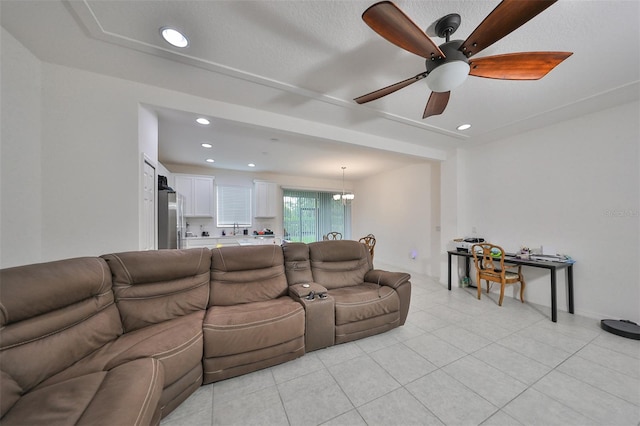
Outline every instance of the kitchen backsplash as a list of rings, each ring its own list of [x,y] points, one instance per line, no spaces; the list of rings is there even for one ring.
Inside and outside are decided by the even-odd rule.
[[[215,218],[197,218],[191,217],[184,220],[188,225],[185,230],[185,232],[191,232],[195,236],[201,237],[203,232],[207,233],[212,237],[217,237],[222,235],[222,231],[224,230],[226,235],[231,235],[234,227],[228,227],[218,228],[216,225]],[[249,235],[253,234],[253,231],[260,231],[264,229],[270,229],[277,235],[281,235],[282,231],[276,225],[272,219],[254,219],[253,225],[250,227],[240,227],[238,232],[242,234],[243,230],[247,229]]]

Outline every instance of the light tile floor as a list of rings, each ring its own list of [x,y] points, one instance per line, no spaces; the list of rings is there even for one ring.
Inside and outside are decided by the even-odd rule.
[[[312,352],[288,363],[202,387],[163,421],[162,426],[191,425],[540,425],[640,425],[640,341],[624,338],[602,331],[597,320],[559,312],[557,323],[551,322],[549,308],[520,302],[506,296],[502,307],[497,306],[497,296],[493,293],[477,301],[474,290],[455,288],[451,291],[429,278],[413,276],[410,312],[406,325],[380,335]]]

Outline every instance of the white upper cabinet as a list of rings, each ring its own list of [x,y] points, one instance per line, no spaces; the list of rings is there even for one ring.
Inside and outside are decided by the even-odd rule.
[[[187,175],[181,174],[175,174],[175,190],[184,197],[184,217],[214,217],[213,199],[214,195],[213,189],[214,187],[214,178],[210,176]]]
[[[263,181],[254,181],[255,205],[255,218],[272,218],[277,216],[278,190],[276,183]]]
[[[214,217],[213,200],[213,179],[208,177],[196,177],[194,179],[194,216],[210,217]]]

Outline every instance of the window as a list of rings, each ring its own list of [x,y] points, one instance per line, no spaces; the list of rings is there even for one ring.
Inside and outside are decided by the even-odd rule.
[[[217,226],[221,227],[238,225],[237,226],[248,227],[252,225],[252,203],[251,201],[252,191],[250,187],[235,186],[227,186],[217,185]]]
[[[342,233],[344,239],[351,239],[351,208],[350,204],[343,205],[341,201],[333,201],[333,192],[303,191],[284,189],[284,206],[283,211],[284,215],[283,220],[284,238],[291,241],[308,243],[322,240],[322,236],[330,232],[335,231]]]

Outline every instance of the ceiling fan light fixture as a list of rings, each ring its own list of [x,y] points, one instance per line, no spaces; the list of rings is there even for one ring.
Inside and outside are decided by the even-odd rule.
[[[163,39],[173,46],[175,47],[182,48],[189,46],[189,41],[186,36],[179,31],[173,28],[169,27],[164,27],[160,29]]]
[[[465,40],[450,40],[451,35],[460,27],[461,19],[459,14],[450,14],[441,18],[424,31],[391,1],[383,0],[367,8],[362,15],[364,22],[373,30],[386,40],[407,51],[426,59],[426,72],[353,99],[360,104],[372,101],[395,92],[423,78],[432,91],[423,114],[423,119],[443,113],[449,101],[451,90],[461,85],[468,75],[505,80],[536,80],[544,76],[559,63],[571,56],[573,52],[529,52],[487,56],[472,60],[473,66],[471,70],[469,58],[488,47],[520,27],[552,5],[556,1],[524,0],[502,0],[498,5],[475,29]],[[433,33],[447,41],[438,47],[430,37]]]
[[[434,92],[448,92],[460,86],[466,79],[469,74],[470,68],[469,64],[467,62],[458,60],[445,62],[429,72],[425,79],[427,86]]]

